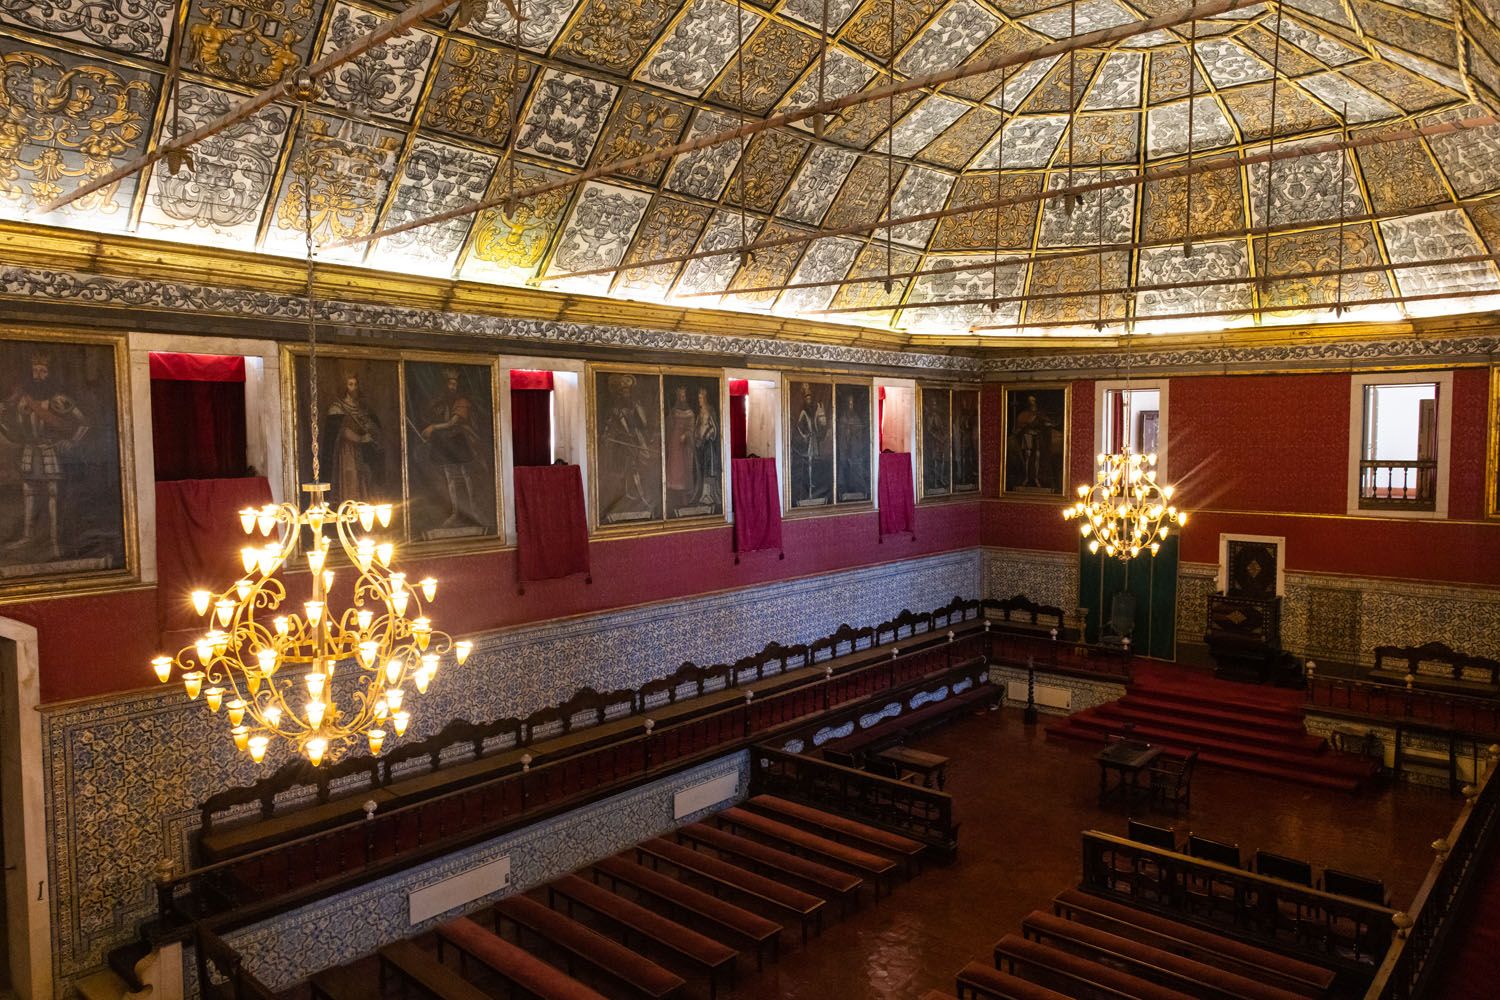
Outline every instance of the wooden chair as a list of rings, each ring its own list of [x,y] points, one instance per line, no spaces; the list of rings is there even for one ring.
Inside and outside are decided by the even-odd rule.
[[[1190,808],[1191,780],[1198,756],[1196,749],[1185,757],[1163,754],[1156,759],[1149,768],[1151,798],[1162,808],[1171,808],[1174,814],[1182,808]]]
[[[1252,870],[1259,874],[1309,887],[1313,885],[1311,863],[1258,849],[1254,857]],[[1277,928],[1287,927],[1300,940],[1305,940],[1309,935],[1317,932],[1309,918],[1309,913],[1302,904],[1284,901],[1279,905],[1264,905],[1258,918],[1274,933]]]
[[[1324,869],[1321,889],[1329,893],[1359,899],[1386,907],[1390,907],[1390,899],[1383,880],[1349,873],[1333,869]]]
[[[1128,821],[1128,838],[1138,842],[1170,851],[1177,851],[1174,832],[1169,828],[1156,826],[1132,819]]]
[[[1238,845],[1215,841],[1190,833],[1186,843],[1186,853],[1193,857],[1237,868],[1242,867],[1241,851]]]
[[[1256,873],[1310,887],[1313,885],[1311,863],[1262,850],[1257,850],[1254,858],[1253,869]]]
[[[1241,894],[1237,887],[1228,886],[1211,878],[1189,873],[1184,888],[1189,906],[1212,915],[1221,909],[1231,915],[1238,912],[1242,903]],[[1239,845],[1215,841],[1189,833],[1184,852],[1193,857],[1236,868],[1243,867]]]

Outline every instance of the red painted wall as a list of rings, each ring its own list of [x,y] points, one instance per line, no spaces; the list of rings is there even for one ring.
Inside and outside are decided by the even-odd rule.
[[[980,503],[952,502],[918,506],[915,534],[879,538],[874,512],[789,519],[784,524],[784,560],[774,551],[747,552],[736,565],[730,527],[594,541],[590,546],[593,584],[580,577],[528,583],[524,595],[517,593],[515,550],[405,563],[404,568],[413,579],[432,574],[442,582],[434,617],[442,629],[458,635],[742,587],[972,547],[979,535]],[[174,652],[193,637],[184,633],[168,638],[155,635],[155,588],[0,606],[0,615],[35,625],[40,633],[42,701],[51,703],[154,685],[148,661],[159,652]]]
[[[1347,374],[1179,377],[1170,379],[1168,420],[1170,475],[1192,517],[1183,534],[1182,560],[1216,564],[1220,533],[1286,536],[1288,569],[1500,586],[1500,521],[1482,522],[1489,376],[1484,368],[1453,372],[1452,433],[1449,473],[1449,518],[1444,521],[1347,516],[1350,380]],[[1075,552],[1076,530],[1059,516],[1064,504],[1021,503],[997,499],[985,504],[981,537],[987,545]],[[1073,481],[1081,484],[1092,477],[1094,383],[1074,382],[1070,455]],[[999,391],[993,387],[985,394],[995,416],[984,424],[996,464],[999,458]]]

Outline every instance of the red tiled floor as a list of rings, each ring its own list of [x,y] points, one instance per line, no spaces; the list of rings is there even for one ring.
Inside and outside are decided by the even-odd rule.
[[[1045,741],[1042,727],[1025,728],[1019,711],[1008,710],[959,721],[912,744],[951,757],[949,785],[961,823],[959,862],[931,868],[878,903],[834,922],[805,949],[791,948],[762,974],[746,976],[723,1000],[778,997],[787,1000],[913,1000],[929,988],[952,989],[954,973],[971,959],[989,960],[991,945],[1033,909],[1046,907],[1054,893],[1077,882],[1080,874],[1080,831],[1091,828],[1123,833],[1125,812],[1098,808],[1094,748]],[[1278,781],[1205,768],[1195,775],[1192,813],[1153,820],[1217,839],[1238,842],[1247,855],[1260,847],[1355,872],[1384,876],[1399,907],[1415,893],[1431,860],[1430,842],[1448,830],[1459,804],[1440,791],[1402,785],[1357,796],[1324,792]]]

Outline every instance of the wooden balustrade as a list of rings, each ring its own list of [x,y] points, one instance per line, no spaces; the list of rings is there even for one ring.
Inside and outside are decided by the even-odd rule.
[[[750,795],[766,794],[797,801],[903,834],[951,854],[956,851],[958,826],[953,820],[952,799],[947,793],[845,767],[814,757],[790,753],[762,744],[752,747]]]
[[[277,1000],[277,994],[263,984],[244,968],[239,954],[213,932],[200,924],[194,928],[193,937],[200,995],[207,1000]]]
[[[1388,949],[1394,936],[1393,911],[1384,907],[1096,831],[1083,833],[1083,889],[1214,930],[1260,946],[1310,960],[1339,971],[1343,981],[1363,987]]]
[[[1315,672],[1308,682],[1308,707],[1310,711],[1353,717],[1376,723],[1387,721],[1393,724],[1410,721],[1451,729],[1461,734],[1490,738],[1500,738],[1500,700],[1415,687],[1409,689],[1394,685],[1320,674]]]
[[[1474,888],[1491,852],[1500,848],[1500,779],[1496,779],[1495,756],[1490,756],[1488,773],[1463,807],[1448,834],[1433,846],[1441,848],[1408,910],[1395,917],[1404,927],[1397,933],[1365,995],[1365,1000],[1419,1000],[1427,995],[1444,950],[1456,931],[1455,920],[1467,895]]]

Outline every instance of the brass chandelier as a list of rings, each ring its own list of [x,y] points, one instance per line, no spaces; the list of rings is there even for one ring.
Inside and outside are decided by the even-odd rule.
[[[161,654],[151,661],[159,681],[169,682],[175,666],[189,700],[201,697],[213,713],[225,710],[235,746],[259,764],[273,740],[285,740],[315,766],[338,755],[361,737],[375,756],[387,740],[387,725],[400,737],[412,718],[406,695],[427,692],[446,653],[463,665],[473,646],[434,629],[423,608],[436,598],[437,580],[428,577],[412,583],[394,567],[395,544],[371,533],[391,526],[393,506],[346,498],[333,507],[320,477],[317,348],[310,165],[303,177],[307,246],[306,302],[312,483],[302,485],[306,507],[290,502],[240,510],[240,526],[253,542],[240,550],[244,575],[221,593],[198,589],[191,594],[194,608],[208,626],[203,636],[173,657]],[[311,583],[300,613],[288,607],[288,589],[278,572],[296,562],[300,546]],[[353,572],[352,603],[337,612],[330,601],[339,572]],[[344,560],[334,561],[335,540]]]

